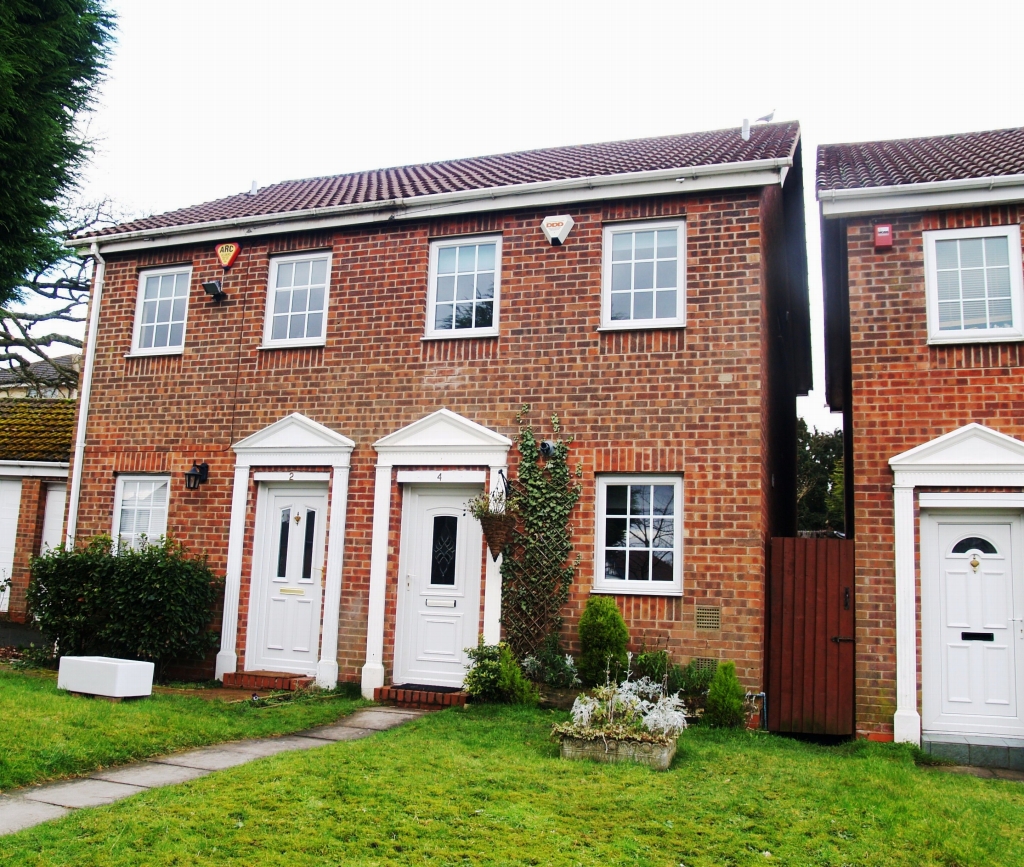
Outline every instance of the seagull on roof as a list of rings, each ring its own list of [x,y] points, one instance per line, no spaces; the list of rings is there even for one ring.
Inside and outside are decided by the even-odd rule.
[[[755,122],[763,122],[770,123],[774,116],[775,110],[774,108],[771,112],[764,116],[757,118]]]

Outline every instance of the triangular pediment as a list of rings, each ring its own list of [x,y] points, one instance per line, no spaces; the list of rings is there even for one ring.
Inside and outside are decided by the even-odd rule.
[[[239,441],[232,448],[237,453],[259,451],[309,451],[313,452],[336,451],[351,451],[355,445],[352,440],[298,413],[294,413]]]
[[[441,409],[378,440],[374,445],[377,452],[398,451],[434,451],[439,450],[454,451],[458,450],[473,451],[502,449],[507,450],[512,444],[511,439],[446,409]]]
[[[977,468],[982,469],[1009,468],[1024,468],[1024,442],[979,424],[972,423],[907,451],[890,459],[889,463],[895,470],[913,470],[935,468]]]

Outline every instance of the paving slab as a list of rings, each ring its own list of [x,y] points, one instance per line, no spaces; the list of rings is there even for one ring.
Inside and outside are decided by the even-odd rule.
[[[210,771],[196,768],[151,762],[143,763],[103,771],[90,775],[95,779],[149,788],[173,785],[189,781],[205,775]]]
[[[277,755],[282,752],[302,750],[326,746],[323,740],[313,738],[292,735],[272,738],[254,739],[234,743],[223,746],[245,754],[249,760]]]
[[[381,731],[389,729],[422,715],[421,713],[380,709],[358,710],[345,719],[348,727],[370,729]]]
[[[173,765],[209,771],[221,770],[247,763],[253,760],[252,755],[237,749],[227,749],[219,747],[211,747],[192,751],[154,758],[150,760],[155,763]]]
[[[332,742],[347,741],[365,738],[376,733],[371,729],[359,728],[343,725],[335,725],[316,728],[297,733],[298,735],[309,738]]]
[[[66,783],[43,787],[23,794],[25,799],[68,808],[79,808],[106,805],[146,790],[142,787],[88,778]]]
[[[0,835],[11,834],[47,821],[59,818],[67,814],[69,810],[59,806],[32,800],[28,800],[22,797],[10,798],[0,798]]]

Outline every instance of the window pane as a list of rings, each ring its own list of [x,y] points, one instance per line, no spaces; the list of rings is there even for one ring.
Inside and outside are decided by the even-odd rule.
[[[654,262],[636,262],[634,266],[634,289],[649,289],[653,288],[654,274]]]
[[[496,245],[492,243],[490,244],[483,244],[478,247],[478,255],[477,268],[481,271],[495,270],[495,257]]]
[[[632,269],[630,264],[626,263],[624,264],[617,264],[612,266],[612,283],[611,285],[612,291],[622,291],[631,289],[631,277]]]
[[[293,314],[290,320],[288,333],[289,339],[300,339],[305,337],[305,316],[301,314]]]
[[[963,325],[964,329],[983,329],[987,328],[987,304],[983,301],[963,301]]]
[[[455,272],[457,249],[454,247],[439,248],[438,255],[438,274],[450,274]]]
[[[935,241],[937,269],[954,269],[959,267],[957,247],[957,241],[953,240]]]
[[[940,330],[959,330],[961,326],[960,309],[959,301],[950,303],[940,303],[939,308]]]
[[[181,346],[183,343],[183,325],[181,322],[170,325],[168,345],[171,346]]]
[[[431,574],[430,583],[434,585],[446,585],[451,586],[455,584],[455,567],[457,547],[457,540],[458,518],[454,516],[435,516],[433,520],[433,532],[431,552]]]
[[[656,318],[676,318],[676,290],[668,290],[656,292]]]
[[[625,580],[626,555],[626,551],[606,551],[605,556],[605,578],[609,580]]]
[[[476,250],[476,245],[470,245],[468,246],[460,246],[458,249],[458,273],[472,272],[475,270]]]
[[[274,297],[274,314],[277,315],[283,314],[288,312],[290,305],[290,301],[291,291],[276,291]]]
[[[965,554],[972,550],[977,550],[985,554],[997,554],[998,552],[995,546],[989,541],[980,537],[965,537],[956,544],[952,549],[952,553]]]
[[[624,518],[607,518],[605,529],[605,547],[610,548],[626,548],[626,540],[627,520]]]
[[[479,299],[488,299],[493,297],[494,291],[494,274],[490,272],[477,274],[476,285],[476,297]]]
[[[983,251],[983,243],[982,239],[962,239],[960,242],[960,268],[967,268],[982,267],[984,264]]]
[[[323,319],[323,314],[318,312],[309,314],[306,323],[306,337],[319,337],[323,336],[323,331],[322,327]]]
[[[307,308],[308,289],[304,288],[297,288],[292,290],[291,299],[291,311],[294,312],[304,313]]]
[[[153,326],[143,326],[140,330],[140,337],[139,344],[141,348],[151,348],[153,343],[154,331]]]
[[[980,269],[961,270],[961,283],[962,297],[974,299],[985,297],[985,289],[984,270]]]
[[[637,320],[654,318],[653,313],[654,292],[634,292],[633,319]]]
[[[941,271],[937,272],[938,296],[939,300],[955,300],[959,299],[960,288],[959,277],[959,271]]]
[[[989,300],[989,327],[996,328],[1012,327],[1012,314],[1011,303],[1010,298]]]
[[[651,520],[648,518],[630,518],[629,525],[629,548],[647,548],[651,547]]]
[[[172,302],[171,317],[172,321],[182,322],[185,317],[186,298],[177,298]]]
[[[155,327],[153,343],[154,347],[166,347],[168,335],[169,327],[167,324],[159,324]]]
[[[436,306],[435,315],[435,329],[452,329],[454,305],[450,304],[442,304]]]
[[[455,282],[454,276],[441,276],[437,278],[437,302],[449,302],[454,300]]]
[[[309,284],[310,264],[307,260],[294,263],[294,271],[293,286],[306,286]]]
[[[988,269],[987,273],[988,285],[988,294],[990,298],[995,297],[1010,297],[1010,273],[1008,268],[1000,267]]]
[[[460,303],[456,305],[455,320],[455,328],[460,329],[473,328],[473,311],[474,305],[471,303]]]
[[[281,510],[279,536],[279,549],[277,565],[277,577],[286,578],[286,573],[288,549],[290,530],[290,523],[291,513],[290,509]]]
[[[278,265],[277,278],[277,287],[281,288],[290,287],[292,284],[292,278],[294,267],[294,263],[283,263]]]
[[[621,233],[612,235],[612,261],[629,261],[632,257],[632,243],[633,237],[632,233]]]
[[[311,264],[310,282],[314,284],[322,284],[326,283],[326,271],[327,263],[326,259],[316,259]]]
[[[667,230],[659,230],[657,233],[657,254],[659,259],[671,258],[673,259],[677,257],[677,232],[674,228]]]
[[[630,498],[629,515],[651,515],[651,486],[647,485],[630,485]]]
[[[676,281],[676,260],[670,260],[668,261],[659,261],[657,264],[657,288],[675,288],[677,284]]]
[[[631,308],[630,310],[631,294],[627,292],[623,293],[613,293],[611,296],[611,320],[626,320],[630,319]]]
[[[154,301],[146,301],[143,305],[143,313],[142,322],[145,324],[150,324],[156,321],[157,306],[158,302]]]
[[[653,488],[653,512],[655,515],[674,516],[674,499],[675,487],[672,485],[655,485]]]
[[[287,334],[287,329],[288,317],[286,316],[275,316],[273,320],[272,333],[272,339],[275,340],[284,339]]]
[[[159,323],[168,323],[171,317],[172,299],[163,299],[157,302],[157,311],[156,318]]]
[[[669,518],[661,518],[653,520],[652,529],[652,547],[657,548],[674,548],[674,520]]]
[[[649,569],[650,553],[647,551],[630,551],[628,558],[628,580],[633,581],[648,581],[650,578]]]
[[[188,293],[189,273],[183,272],[176,275],[175,282],[175,295],[181,297],[187,297]]]
[[[1006,237],[985,238],[985,252],[986,264],[991,267],[994,266],[1006,266],[1009,264],[1008,257],[1008,242]]]
[[[672,552],[666,551],[655,551],[653,555],[652,572],[651,577],[653,581],[674,581],[674,572],[673,568],[674,560],[674,556]]]
[[[493,302],[481,302],[476,304],[476,312],[475,327],[480,328],[488,328],[493,326]]]
[[[310,580],[312,571],[313,545],[314,540],[316,521],[316,511],[307,509],[306,512],[306,522],[304,540],[302,574],[302,580]]]
[[[654,250],[655,232],[637,232],[635,235],[635,245],[634,260],[654,259]]]
[[[627,506],[628,486],[624,485],[608,485],[606,488],[606,514],[611,515],[627,515]]]
[[[324,306],[324,287],[320,286],[316,286],[309,289],[308,302],[308,309],[311,311],[322,311]]]
[[[474,287],[475,279],[473,274],[460,274],[457,279],[456,292],[456,300],[471,300],[474,296]]]
[[[154,299],[158,297],[160,278],[155,276],[150,276],[146,278],[144,297],[146,299]]]

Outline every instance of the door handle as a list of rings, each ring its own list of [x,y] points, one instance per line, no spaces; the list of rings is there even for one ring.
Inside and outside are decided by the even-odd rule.
[[[834,643],[839,644],[842,642],[847,642],[851,643],[855,642],[855,637],[834,636],[830,639]]]

